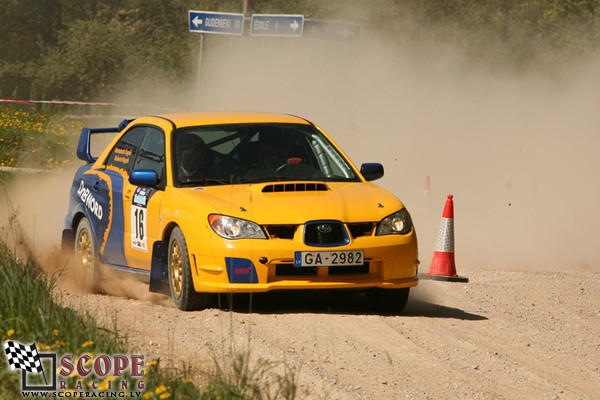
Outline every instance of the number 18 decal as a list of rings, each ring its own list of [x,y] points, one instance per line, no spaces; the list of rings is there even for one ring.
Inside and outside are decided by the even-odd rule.
[[[134,193],[131,209],[130,223],[131,233],[131,244],[132,248],[144,251],[147,251],[147,224],[146,220],[147,214],[147,201],[151,193],[150,189],[138,187]]]

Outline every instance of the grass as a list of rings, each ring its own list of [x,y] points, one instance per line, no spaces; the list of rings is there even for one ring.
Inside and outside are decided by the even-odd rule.
[[[47,114],[28,111],[8,107],[0,109],[0,167],[23,167],[53,170],[61,170],[74,164],[75,149],[80,131],[83,126],[80,121],[62,117],[56,114]]]
[[[126,338],[120,335],[116,327],[109,329],[99,326],[91,312],[75,312],[56,301],[56,278],[48,279],[31,259],[25,262],[17,260],[5,243],[0,239],[0,328],[0,335],[3,343],[8,340],[14,340],[27,345],[35,341],[39,352],[53,352],[57,354],[73,354],[75,359],[85,354],[93,358],[95,354],[131,354],[127,347]],[[218,399],[222,400],[281,399],[292,400],[298,397],[298,370],[281,363],[261,359],[252,364],[250,351],[231,351],[229,361],[222,362],[215,357],[213,370],[208,374],[208,379],[196,386],[198,372],[188,368],[173,370],[162,368],[160,360],[146,361],[143,389],[143,399]],[[0,398],[16,398],[20,396],[20,374],[10,371],[5,357],[0,357]],[[87,378],[72,377],[67,387],[72,387],[77,380],[83,380],[83,388],[90,388],[91,383],[100,379],[90,374]],[[99,381],[98,391],[110,391],[106,386],[110,378]],[[129,387],[134,388],[137,382],[127,375]],[[273,370],[282,366],[285,372],[278,374]]]
[[[87,353],[92,359],[96,355],[133,354],[127,345],[127,338],[120,334],[115,323],[109,328],[100,326],[90,311],[75,311],[61,304],[56,277],[45,276],[32,257],[18,259],[1,236],[17,229],[10,226],[5,230],[0,230],[0,337],[3,341],[14,340],[27,345],[35,342],[40,353],[53,352],[59,355],[72,354],[76,358]],[[252,363],[250,350],[238,351],[231,350],[225,361],[214,358],[214,368],[207,374],[188,368],[175,370],[163,366],[160,360],[145,360],[143,399],[182,399],[257,400],[294,399],[298,397],[298,370],[285,364],[262,359]],[[75,145],[81,129],[80,123],[56,116],[6,108],[0,110],[0,167],[11,166],[60,170],[75,163]],[[21,397],[20,371],[11,372],[4,356],[0,356],[0,399]],[[0,189],[4,190],[16,177],[13,172],[0,170]],[[107,391],[110,378],[100,380],[98,390]],[[91,374],[82,381],[86,390],[96,377]],[[80,377],[71,377],[69,387],[76,381]],[[134,381],[126,375],[125,380]]]

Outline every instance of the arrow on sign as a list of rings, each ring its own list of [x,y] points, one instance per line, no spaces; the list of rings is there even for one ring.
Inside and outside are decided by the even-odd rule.
[[[243,35],[244,14],[225,13],[189,10],[189,19],[188,19],[190,30],[191,32],[224,34],[237,35]]]
[[[304,15],[287,15],[283,14],[279,15],[265,14],[252,14],[250,35],[267,36],[288,36],[301,37],[303,32],[304,19]]]

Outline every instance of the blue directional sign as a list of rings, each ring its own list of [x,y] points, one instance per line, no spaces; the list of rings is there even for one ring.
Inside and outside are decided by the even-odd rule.
[[[256,36],[288,36],[301,37],[303,32],[304,19],[304,15],[288,15],[282,14],[278,15],[264,14],[253,14],[251,20],[251,35]]]
[[[356,24],[331,21],[315,20],[310,20],[308,23],[308,28],[305,37],[329,40],[352,42],[358,42],[360,39],[360,25]]]
[[[197,11],[189,10],[189,26],[191,32],[206,33],[228,34],[233,35],[242,35],[243,31],[244,18],[244,14],[227,13],[213,12]]]

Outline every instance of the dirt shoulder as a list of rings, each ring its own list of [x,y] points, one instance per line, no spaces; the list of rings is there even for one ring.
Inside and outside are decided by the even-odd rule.
[[[121,283],[117,296],[76,294],[71,291],[63,292],[63,300],[71,306],[92,309],[100,320],[111,326],[116,322],[120,330],[128,335],[130,344],[148,358],[161,358],[163,365],[179,368],[185,365],[197,368],[200,375],[213,365],[213,357],[223,361],[230,353],[250,348],[253,358],[280,361],[299,370],[299,382],[306,398],[341,399],[466,399],[521,399],[526,398],[555,399],[600,399],[600,274],[586,271],[558,272],[518,272],[469,269],[460,271],[470,279],[469,284],[423,281],[412,292],[404,314],[396,316],[380,316],[369,312],[364,295],[357,293],[328,293],[258,294],[250,298],[234,298],[234,310],[209,309],[195,312],[182,312],[174,308],[168,298],[147,293],[143,285],[132,282]]]

